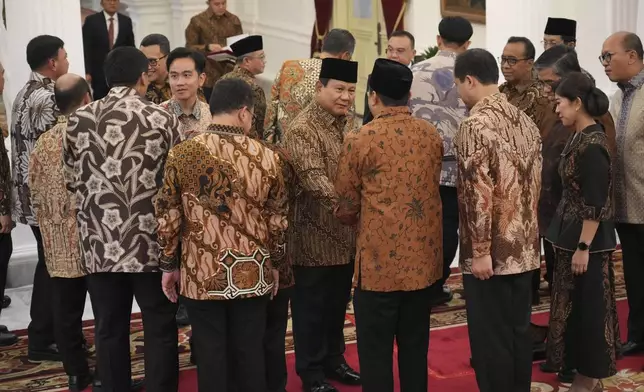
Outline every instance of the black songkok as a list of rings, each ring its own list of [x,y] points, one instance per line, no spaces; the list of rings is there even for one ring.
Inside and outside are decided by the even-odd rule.
[[[262,36],[258,35],[251,35],[240,40],[230,45],[230,47],[236,57],[240,57],[263,49],[263,41]]]
[[[377,93],[392,99],[402,99],[409,94],[413,79],[413,75],[409,67],[392,60],[384,59],[376,59],[373,70],[369,78],[369,87]]]
[[[358,74],[358,63],[351,61],[334,58],[326,58],[321,61],[322,63],[320,75],[320,79],[333,79],[349,83],[356,83]]]
[[[563,18],[548,18],[548,20],[543,34],[550,35],[567,36],[571,37],[576,38],[576,32],[577,22],[574,20]]]

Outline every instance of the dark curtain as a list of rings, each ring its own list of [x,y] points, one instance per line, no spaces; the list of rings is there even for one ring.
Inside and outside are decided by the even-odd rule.
[[[404,30],[404,16],[407,4],[407,0],[381,0],[387,34],[387,38],[391,36],[392,32],[399,30]]]
[[[315,0],[316,20],[313,29],[311,44],[311,57],[315,57],[321,50],[323,40],[329,29],[332,16],[333,5],[333,1],[329,0]]]

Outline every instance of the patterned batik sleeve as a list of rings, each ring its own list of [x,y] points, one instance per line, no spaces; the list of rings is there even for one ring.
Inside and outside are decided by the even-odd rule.
[[[170,272],[178,270],[180,265],[178,252],[182,222],[183,212],[181,200],[181,191],[178,177],[177,160],[175,159],[174,150],[170,150],[165,167],[162,187],[159,191],[155,200],[155,213],[158,224],[158,241],[160,248],[160,256],[159,269],[165,272]]]
[[[34,100],[32,109],[30,110],[31,120],[31,124],[33,124],[33,130],[36,141],[42,134],[51,129],[57,124],[60,112],[55,102],[54,94],[49,92],[41,94],[33,94]],[[43,113],[53,113],[50,115],[43,115]]]
[[[464,210],[461,216],[467,220],[463,223],[467,228],[467,232],[471,237],[473,257],[476,258],[491,255],[493,200],[494,183],[491,175],[489,162],[493,160],[494,149],[490,147],[491,141],[483,126],[469,121],[465,121],[460,125],[458,141],[458,173],[457,177],[459,198],[463,201],[461,206]]]
[[[580,182],[583,200],[583,206],[580,218],[584,220],[601,221],[606,219],[609,209],[607,204],[611,179],[610,164],[610,157],[606,148],[598,143],[590,143],[581,154],[578,166],[580,169]]]
[[[267,103],[267,109],[264,121],[264,130],[265,140],[271,143],[277,143],[279,140],[278,110],[280,91],[280,82],[283,66],[282,67],[275,76],[274,82],[271,88],[271,95],[270,99]]]
[[[339,159],[338,168],[335,181],[335,188],[338,200],[335,215],[344,225],[353,225],[357,223],[361,207],[361,171],[360,158],[359,133],[350,133],[345,138],[342,150]]]
[[[0,216],[7,216],[11,215],[11,173],[10,162],[1,129],[0,132]]]
[[[68,120],[66,132],[63,132],[62,143],[62,168],[65,185],[69,192],[74,193],[76,192],[76,181],[78,181],[75,168],[81,164],[76,157],[76,153],[74,149],[77,138],[77,128],[79,121],[79,116],[71,115]]]
[[[290,157],[301,187],[305,191],[309,192],[320,201],[321,205],[331,211],[334,209],[336,202],[335,190],[333,184],[326,173],[326,166],[321,151],[318,140],[312,135],[312,131],[303,126],[291,128],[285,136],[285,145]]]
[[[276,160],[280,166],[280,170],[277,174],[271,187],[265,207],[263,212],[267,221],[270,234],[269,245],[268,245],[273,263],[273,267],[276,268],[284,261],[286,241],[285,234],[288,227],[287,215],[288,213],[288,193],[282,172],[285,169],[281,166],[287,164],[286,162],[280,162],[279,158],[276,153]]]
[[[195,50],[207,52],[206,47],[207,43],[202,42],[200,29],[198,25],[198,21],[194,17],[190,22],[186,28],[185,32],[186,46],[190,48]]]
[[[31,193],[30,192],[31,201],[35,216],[38,217],[38,212],[39,208],[42,203],[42,190],[41,188],[43,184],[43,166],[39,157],[39,152],[42,148],[41,141],[43,139],[39,139],[36,143],[33,151],[30,156],[28,168],[28,183]]]

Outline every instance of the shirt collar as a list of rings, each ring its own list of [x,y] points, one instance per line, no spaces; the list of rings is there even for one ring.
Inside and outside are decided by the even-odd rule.
[[[470,115],[474,114],[481,110],[482,108],[491,104],[498,101],[508,101],[505,95],[499,92],[500,93],[495,93],[485,97],[478,102],[472,107],[470,111]]]
[[[435,56],[449,57],[454,59],[458,56],[456,52],[449,50],[439,50],[436,54]]]
[[[375,118],[387,117],[396,115],[401,114],[411,114],[409,107],[405,106],[397,106],[395,107],[385,107]]]
[[[37,72],[33,71],[30,75],[29,81],[34,81],[39,82],[46,86],[50,84],[53,84],[54,82],[52,79],[45,76]]]
[[[644,69],[641,71],[627,82],[625,83],[619,83],[617,84],[620,89],[624,92],[633,91],[631,90],[637,89],[643,85],[644,85]]]
[[[222,134],[245,135],[244,130],[240,127],[218,124],[213,123],[207,127],[206,132],[209,132],[218,134]]]
[[[241,74],[249,77],[254,79],[256,77],[251,72],[246,69],[241,67],[238,65],[236,65],[235,68],[236,71]]]
[[[179,103],[174,98],[168,101],[168,105],[170,112],[179,118],[186,115],[183,111]],[[201,118],[201,110],[199,98],[195,103],[191,114],[189,114],[199,121]]]
[[[113,14],[115,15],[110,15],[105,11],[103,11],[103,14],[105,18],[106,22],[110,23],[109,22],[110,18],[113,18],[113,21],[116,23],[118,20],[118,13]]]
[[[122,98],[126,96],[139,96],[138,92],[133,88],[132,87],[122,86],[118,86],[110,89],[108,96],[115,96],[118,98]]]
[[[346,122],[346,116],[337,117],[332,114],[326,110],[315,100],[311,104],[311,110],[325,125],[329,126],[334,125],[342,129],[344,126],[343,122]]]

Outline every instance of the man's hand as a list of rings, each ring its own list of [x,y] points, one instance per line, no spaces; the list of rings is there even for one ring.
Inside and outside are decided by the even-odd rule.
[[[172,302],[176,304],[178,296],[177,291],[177,286],[179,281],[180,275],[180,270],[170,272],[163,272],[162,279],[162,289],[167,298]]]
[[[91,84],[92,80],[92,76],[90,74],[86,74],[86,81]]]
[[[207,46],[207,50],[210,52],[218,52],[222,50],[222,46],[218,44],[212,43]]]
[[[486,280],[490,278],[494,275],[492,260],[490,255],[486,255],[481,257],[472,259],[472,274],[478,279],[482,280]]]
[[[279,271],[276,269],[271,269],[271,273],[273,277],[274,285],[271,294],[271,300],[276,296],[277,296],[279,288]]]
[[[10,215],[3,215],[5,216],[0,216],[0,233],[5,234],[7,234],[11,232],[13,225],[13,223]]]

